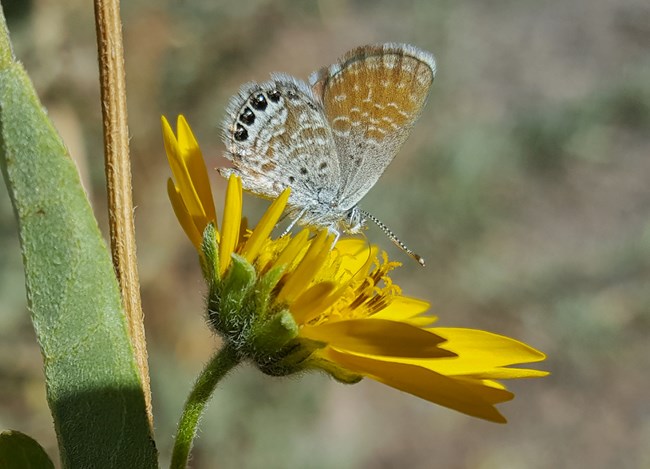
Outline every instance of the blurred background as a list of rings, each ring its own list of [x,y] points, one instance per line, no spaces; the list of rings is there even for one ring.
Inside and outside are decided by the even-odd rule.
[[[197,441],[192,467],[199,468],[621,468],[650,468],[650,3],[646,0],[482,1],[256,0],[132,0],[123,4],[123,11],[139,264],[148,341],[158,447],[166,467],[178,415],[194,378],[218,344],[203,321],[203,283],[194,250],[175,221],[166,194],[167,166],[160,133],[160,115],[186,114],[212,169],[225,164],[218,126],[228,99],[247,80],[266,80],[270,71],[283,71],[302,78],[359,44],[391,41],[408,42],[435,53],[440,68],[424,113],[398,157],[362,203],[429,262],[425,270],[396,250],[373,226],[366,235],[404,263],[393,275],[406,294],[429,300],[442,325],[480,328],[518,338],[547,353],[549,378],[511,383],[517,399],[501,406],[508,425],[485,423],[367,380],[348,387],[319,374],[284,380],[265,377],[248,365],[236,370],[215,395]],[[79,166],[102,229],[107,234],[100,109],[93,10],[88,0],[2,0],[18,58],[24,63],[43,102]],[[40,441],[52,457],[58,457],[54,432],[46,402],[41,358],[28,315],[17,232],[6,190],[0,191],[0,428],[21,430]],[[245,209],[254,221],[267,204],[246,196]],[[222,204],[223,180],[212,170],[218,206]]]

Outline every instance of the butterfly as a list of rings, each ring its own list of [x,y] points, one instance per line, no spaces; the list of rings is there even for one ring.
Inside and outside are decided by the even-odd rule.
[[[412,252],[378,219],[358,207],[358,203],[375,184],[406,140],[425,103],[436,72],[436,63],[432,54],[407,44],[386,43],[359,47],[348,52],[334,64],[313,73],[308,84],[287,74],[273,73],[270,81],[259,84],[254,82],[243,85],[237,94],[231,98],[222,128],[227,157],[234,167],[218,169],[224,177],[234,174],[240,177],[246,190],[268,198],[275,198],[287,187],[292,188],[288,203],[288,215],[299,224],[327,228],[336,233],[359,233],[364,227],[367,219],[372,220],[400,247],[422,264],[421,258]]]

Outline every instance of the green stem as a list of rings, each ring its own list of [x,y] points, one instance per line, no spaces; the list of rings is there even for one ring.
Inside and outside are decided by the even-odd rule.
[[[239,363],[239,358],[235,349],[228,342],[214,355],[199,376],[186,402],[179,425],[173,451],[170,469],[185,469],[187,464],[192,444],[197,432],[198,423],[209,400],[219,381],[232,369]]]

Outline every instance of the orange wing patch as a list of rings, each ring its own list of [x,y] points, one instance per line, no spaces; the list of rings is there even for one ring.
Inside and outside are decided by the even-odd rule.
[[[433,79],[433,73],[428,65],[413,57],[395,53],[367,57],[349,64],[331,78],[325,91],[323,102],[333,130],[339,136],[347,136],[351,131],[359,132],[368,140],[380,143],[388,136],[402,129],[411,127],[417,118],[426,98]]]

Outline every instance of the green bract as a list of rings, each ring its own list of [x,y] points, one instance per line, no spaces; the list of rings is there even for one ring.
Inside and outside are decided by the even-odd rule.
[[[284,270],[282,266],[273,269],[261,276],[257,275],[255,268],[242,256],[233,253],[230,266],[221,279],[219,275],[219,262],[217,244],[217,234],[213,224],[206,226],[202,245],[203,259],[203,270],[209,287],[208,304],[208,320],[211,327],[235,348],[241,357],[251,360],[266,374],[278,376],[294,373],[305,368],[305,361],[319,345],[318,342],[298,339],[299,328],[286,306],[274,303],[274,289],[281,278]]]

